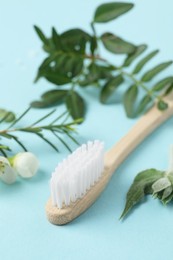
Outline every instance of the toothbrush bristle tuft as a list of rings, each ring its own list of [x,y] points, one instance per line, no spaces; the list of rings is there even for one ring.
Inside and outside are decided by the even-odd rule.
[[[51,194],[51,198],[53,206],[56,206],[61,209],[64,203],[67,207],[71,202],[75,202],[78,199],[83,197],[90,188],[98,181],[101,176],[103,172],[104,166],[104,146],[103,142],[97,140],[93,141],[90,141],[86,144],[82,145],[78,148],[64,160],[58,164],[53,173],[50,182]]]

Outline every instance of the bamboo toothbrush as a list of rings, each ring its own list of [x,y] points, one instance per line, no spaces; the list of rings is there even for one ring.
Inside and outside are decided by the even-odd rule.
[[[48,220],[53,224],[62,225],[70,222],[81,214],[91,206],[99,196],[106,186],[114,172],[125,159],[149,134],[170,117],[173,115],[173,93],[170,93],[165,99],[169,106],[165,111],[161,111],[155,106],[148,111],[129,132],[125,137],[124,137],[104,155],[103,143],[96,141],[83,145],[74,152],[70,156],[57,166],[53,174],[50,182],[51,196],[46,205],[46,212]]]

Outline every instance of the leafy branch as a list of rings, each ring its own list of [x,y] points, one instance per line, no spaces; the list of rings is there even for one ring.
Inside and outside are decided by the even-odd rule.
[[[153,197],[158,199],[165,205],[172,201],[173,199],[173,146],[171,146],[170,155],[170,161],[169,166],[167,171],[161,171],[154,169],[150,169],[140,172],[135,178],[127,194],[126,199],[126,204],[120,218],[124,218],[134,206],[140,202],[146,195],[152,195]]]
[[[16,127],[16,124],[29,112],[31,108],[30,107],[22,113],[19,117],[13,119],[10,125],[6,129],[0,130],[0,152],[3,156],[7,157],[7,152],[11,151],[10,147],[3,144],[5,138],[11,140],[15,141],[24,151],[27,151],[27,148],[25,146],[15,133],[19,132],[23,132],[33,134],[40,138],[52,147],[55,151],[59,152],[58,147],[45,136],[45,133],[48,132],[52,133],[70,152],[71,150],[67,142],[60,136],[64,135],[75,143],[78,144],[78,143],[74,137],[73,137],[72,133],[75,132],[75,125],[81,122],[83,120],[79,119],[69,122],[67,122],[67,121],[69,117],[68,111],[63,113],[57,117],[57,116],[47,124],[39,124],[41,123],[46,119],[55,114],[55,109],[50,112],[42,117],[31,124],[27,126],[23,127]],[[5,116],[1,119],[0,123],[3,123],[6,119],[6,115],[3,115]]]
[[[129,3],[115,3],[101,4],[96,10],[92,21],[90,24],[92,33],[90,33],[78,28],[68,30],[59,34],[53,26],[50,38],[46,37],[39,27],[34,26],[36,32],[43,44],[43,49],[47,54],[47,56],[39,67],[35,82],[37,82],[40,78],[44,78],[58,87],[56,89],[52,89],[44,93],[39,101],[32,102],[31,106],[35,108],[45,108],[60,105],[64,102],[69,112],[74,119],[84,117],[86,109],[86,102],[81,96],[78,91],[79,87],[83,90],[89,86],[97,87],[100,92],[100,102],[104,104],[108,103],[112,95],[126,82],[128,87],[123,94],[122,102],[124,106],[127,116],[131,118],[139,115],[144,112],[155,103],[157,102],[158,109],[162,110],[166,109],[168,105],[163,100],[163,96],[173,90],[173,76],[166,77],[157,82],[151,87],[151,80],[160,73],[171,65],[172,61],[163,62],[142,73],[145,66],[157,55],[159,51],[155,50],[144,55],[148,48],[146,44],[136,45],[127,41],[112,33],[108,32],[98,35],[95,24],[106,23],[115,19],[124,14],[133,8],[133,4]],[[121,67],[111,63],[101,55],[100,50],[101,45],[109,52],[113,55],[123,55]],[[128,69],[133,66],[132,70]]]

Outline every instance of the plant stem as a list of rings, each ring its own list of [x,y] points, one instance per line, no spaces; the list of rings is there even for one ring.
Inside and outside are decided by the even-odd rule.
[[[121,75],[127,76],[129,78],[134,82],[134,84],[138,86],[138,87],[141,86],[145,91],[145,93],[146,91],[148,95],[152,97],[153,96],[153,92],[148,89],[144,84],[143,82],[136,79],[133,73],[129,73],[123,70],[122,70],[121,66],[120,68],[117,68]]]
[[[91,25],[90,23],[94,36],[97,37],[95,28],[94,23],[95,22],[91,22]]]
[[[91,23],[91,28],[93,32],[93,37],[96,41],[96,43],[98,39],[96,31],[93,20]],[[98,43],[95,50],[98,55],[99,53],[99,46]]]
[[[143,89],[147,94],[149,96],[153,98],[153,97],[157,98],[158,101],[161,100],[161,97],[154,94],[153,91],[148,89],[142,81],[136,79],[134,74],[132,73],[126,72],[128,71],[123,70],[121,66],[119,67],[117,67],[112,64],[105,59],[101,57],[98,55],[94,56],[95,57],[91,56],[87,56],[88,60],[89,58],[93,60],[94,60],[94,59],[105,62],[108,66],[110,66],[119,72],[122,76],[126,76],[131,80],[135,83],[134,84],[138,86],[138,87],[142,87]]]

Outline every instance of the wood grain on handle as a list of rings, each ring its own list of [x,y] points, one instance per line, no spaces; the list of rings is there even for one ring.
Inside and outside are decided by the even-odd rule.
[[[99,181],[87,192],[83,198],[79,199],[75,202],[71,203],[69,207],[64,205],[62,209],[58,209],[57,207],[52,206],[51,199],[49,199],[46,205],[46,212],[48,220],[53,224],[62,225],[72,221],[74,219],[80,215],[92,205],[102,192],[106,186],[114,172],[118,167],[125,159],[137,146],[139,144],[155,129],[170,117],[173,115],[173,98],[172,94],[164,100],[169,103],[169,108],[164,111],[159,111],[155,106],[143,116],[137,123],[129,132],[126,136],[121,139],[118,143],[105,154],[105,166],[104,171]]]

